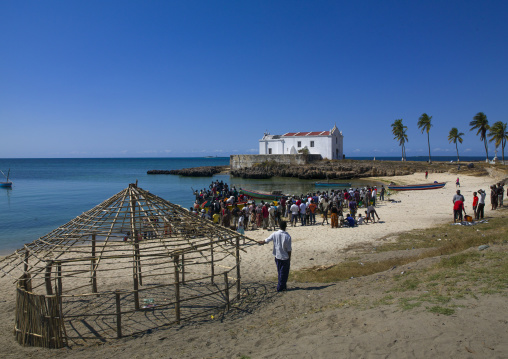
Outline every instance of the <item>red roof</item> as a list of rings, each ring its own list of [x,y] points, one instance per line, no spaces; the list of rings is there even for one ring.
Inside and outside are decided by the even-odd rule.
[[[295,132],[297,133],[292,132],[281,135],[284,137],[294,137],[313,136],[328,136],[330,135],[330,131],[317,131],[315,132]]]

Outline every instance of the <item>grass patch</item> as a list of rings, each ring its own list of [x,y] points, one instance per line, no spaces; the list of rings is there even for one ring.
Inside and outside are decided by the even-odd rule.
[[[423,301],[418,300],[418,298],[403,298],[399,299],[399,304],[403,310],[410,310],[421,306],[422,302]]]
[[[293,270],[290,274],[289,280],[299,282],[312,282],[327,283],[350,279],[352,277],[359,277],[382,272],[397,266],[415,261],[415,258],[396,258],[374,262],[366,262],[362,263],[354,261],[350,261],[327,267],[320,266],[294,271]]]
[[[471,260],[478,259],[481,255],[480,253],[476,252],[469,252],[465,253],[461,253],[457,255],[452,256],[448,258],[443,258],[441,261],[440,266],[444,268],[455,268],[462,265]]]
[[[501,217],[497,218],[490,218],[488,223],[484,223],[473,226],[454,226],[447,224],[424,230],[419,229],[399,234],[396,238],[395,242],[376,245],[376,252],[406,250],[425,248],[432,248],[434,254],[439,255],[456,253],[471,247],[489,243],[501,242],[508,237],[508,227],[506,224],[506,218]],[[364,250],[373,250],[374,245],[364,246]]]
[[[399,291],[399,292],[415,290],[417,289],[419,284],[419,280],[415,279],[406,279],[398,285],[395,289],[395,291]]]
[[[333,266],[325,267],[319,266],[291,272],[289,280],[299,282],[314,282],[327,283],[350,279],[352,277],[360,277],[381,272],[425,258],[456,254],[470,248],[485,244],[503,243],[504,238],[508,238],[508,223],[505,218],[491,218],[488,223],[471,226],[458,226],[444,225],[424,231],[416,230],[399,235],[396,243],[389,243],[375,247],[377,252],[403,250],[415,248],[427,248],[427,250],[413,256],[398,257],[380,261],[365,261],[361,262],[356,258]],[[476,253],[465,253],[460,256],[444,260],[442,266],[447,267],[459,266],[469,261],[478,259],[483,252]],[[442,280],[442,274],[436,272],[432,280]],[[372,252],[374,247],[364,247],[365,252]]]
[[[405,311],[421,307],[423,303],[428,303],[425,309],[434,314],[453,315],[457,306],[454,301],[469,297],[475,298],[487,294],[497,294],[508,295],[508,246],[506,246],[508,235],[508,221],[504,218],[489,219],[489,223],[468,227],[446,225],[429,230],[430,235],[425,235],[426,231],[413,231],[398,237],[398,243],[392,243],[377,247],[376,252],[364,246],[365,253],[358,252],[347,261],[331,266],[320,266],[291,272],[290,280],[300,282],[330,283],[387,271],[382,278],[387,278],[387,273],[390,280],[384,284],[385,296],[377,299],[369,299],[369,303],[361,303],[368,307],[396,304]],[[403,275],[399,269],[392,272],[390,270],[428,257],[441,257],[440,261],[433,265],[424,269],[405,269]],[[383,253],[385,245],[391,250],[399,245],[404,251],[399,258],[396,253],[390,253],[390,259],[376,260],[376,257],[388,257]],[[345,297],[339,305],[360,307],[360,304]],[[411,246],[428,249],[417,251],[413,256],[405,249]],[[478,245],[489,244],[492,248],[482,251],[478,251]],[[497,245],[495,251],[492,246]],[[435,238],[441,238],[440,242]]]
[[[382,305],[388,305],[393,303],[394,297],[391,295],[387,295],[383,297],[375,301],[374,301],[373,305],[375,306]]]

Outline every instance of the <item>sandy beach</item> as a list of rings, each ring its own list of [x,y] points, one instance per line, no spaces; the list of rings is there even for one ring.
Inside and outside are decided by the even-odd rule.
[[[27,357],[31,358],[62,357],[85,358],[99,355],[103,358],[261,358],[405,358],[440,357],[446,358],[505,357],[508,352],[508,306],[505,295],[496,294],[462,300],[461,309],[452,316],[443,316],[417,308],[404,312],[393,303],[373,307],[360,305],[386,296],[383,290],[393,278],[393,273],[383,273],[332,284],[314,284],[288,283],[289,291],[281,294],[275,293],[276,273],[270,246],[251,245],[245,248],[246,253],[242,253],[242,278],[246,294],[233,310],[219,318],[208,318],[176,327],[165,328],[143,336],[56,350],[20,347],[15,341],[12,331],[14,321],[15,287],[10,278],[1,278],[0,311],[0,328],[3,357]],[[426,229],[440,224],[453,222],[452,198],[456,190],[455,181],[458,175],[450,173],[430,173],[427,182],[422,172],[407,176],[376,178],[387,183],[393,181],[403,184],[447,181],[445,188],[429,191],[393,192],[376,206],[380,221],[353,228],[332,229],[329,225],[287,227],[293,241],[292,270],[336,264],[351,256],[353,251],[347,249],[363,243],[386,243],[399,233],[415,229]],[[488,190],[489,186],[504,179],[501,174],[492,173],[488,178],[459,175],[467,212],[472,213],[472,193],[480,189]],[[396,270],[402,272],[426,266],[438,259],[428,258]],[[257,241],[266,238],[271,232],[259,229],[245,232],[247,236]],[[490,199],[486,199],[486,217],[505,216],[505,211],[490,211]]]

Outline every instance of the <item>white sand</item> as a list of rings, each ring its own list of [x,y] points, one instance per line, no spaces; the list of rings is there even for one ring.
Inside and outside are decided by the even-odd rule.
[[[480,189],[488,190],[491,185],[500,181],[501,177],[482,177],[460,176],[461,187],[456,189],[455,181],[458,175],[444,173],[434,174],[430,173],[427,182],[422,172],[412,175],[395,177],[377,178],[387,182],[394,181],[398,183],[411,184],[434,182],[448,182],[444,188],[433,190],[391,192],[389,197],[385,197],[385,201],[378,201],[376,210],[381,220],[381,223],[371,223],[353,228],[343,228],[333,229],[328,225],[288,227],[287,231],[292,236],[293,246],[291,269],[297,269],[319,265],[327,265],[337,263],[341,250],[353,244],[364,242],[372,243],[390,235],[414,229],[423,229],[443,223],[453,223],[453,205],[452,198],[459,188],[465,199],[466,212],[472,214],[473,192]],[[248,254],[243,256],[243,271],[249,271],[244,276],[254,277],[273,276],[273,260],[271,254],[271,246],[249,248]],[[246,231],[247,236],[256,240],[265,239],[271,232],[264,230]],[[486,198],[485,214],[490,212],[490,199]],[[322,218],[318,214],[316,222],[321,222]],[[394,203],[387,200],[388,198],[401,202]]]

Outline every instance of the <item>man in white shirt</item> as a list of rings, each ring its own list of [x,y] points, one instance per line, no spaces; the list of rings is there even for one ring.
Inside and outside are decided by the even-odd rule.
[[[305,218],[306,210],[306,206],[305,202],[301,201],[303,202],[300,205],[300,209],[301,225],[304,226],[306,225],[306,216]]]
[[[478,200],[477,215],[478,219],[483,219],[484,217],[484,211],[486,194],[484,190],[482,189],[481,188],[478,192],[479,202]]]
[[[291,214],[291,220],[292,226],[296,226],[299,217],[299,213],[300,209],[298,205],[295,204],[294,201],[290,208]]]
[[[289,275],[291,254],[292,249],[291,244],[291,236],[285,231],[287,226],[286,221],[280,220],[280,230],[273,233],[263,241],[258,241],[258,244],[263,245],[272,241],[273,241],[273,255],[274,255],[278,273],[278,279],[277,292],[286,291],[287,289],[286,283]]]
[[[376,206],[377,194],[377,188],[375,185],[373,189],[372,188],[372,193],[371,198],[373,202],[373,206]]]

